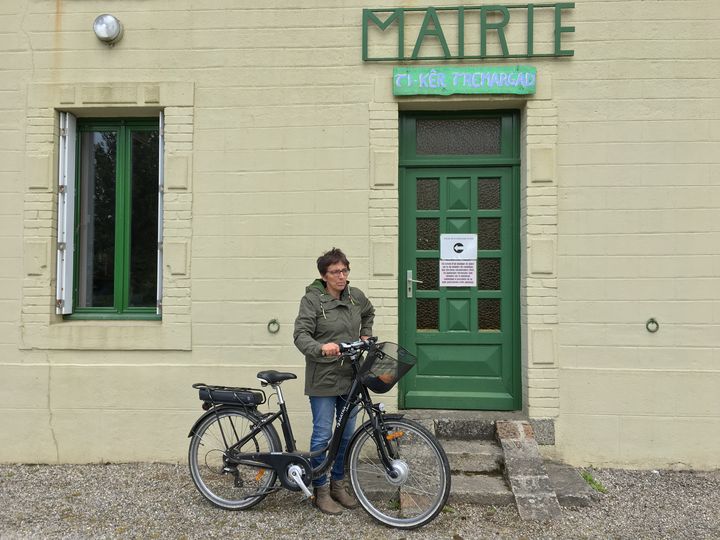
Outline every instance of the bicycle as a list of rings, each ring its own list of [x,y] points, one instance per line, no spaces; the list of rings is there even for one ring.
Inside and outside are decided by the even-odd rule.
[[[353,411],[363,411],[367,418],[355,431],[347,447],[345,470],[358,500],[368,514],[385,525],[402,529],[413,529],[431,522],[445,506],[450,492],[450,469],[445,451],[432,434],[421,425],[398,414],[387,414],[382,403],[374,404],[369,392],[382,393],[389,391],[402,376],[415,365],[417,359],[404,349],[391,342],[377,343],[377,338],[340,344],[341,361],[350,361],[353,369],[353,379],[328,447],[313,453],[298,452],[281,387],[282,382],[298,378],[293,373],[268,370],[256,374],[263,387],[271,386],[280,410],[263,414],[257,408],[268,400],[264,390],[193,383],[206,411],[195,423],[190,431],[189,464],[192,479],[199,492],[214,505],[229,510],[247,509],[258,504],[269,494],[283,488],[299,492],[312,499],[310,488],[312,480],[330,469],[339,449],[342,434]],[[327,450],[327,457],[314,470],[309,460]],[[286,448],[283,452],[278,433],[273,424],[279,418]]]

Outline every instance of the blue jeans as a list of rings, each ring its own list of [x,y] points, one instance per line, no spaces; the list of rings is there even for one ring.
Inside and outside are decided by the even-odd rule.
[[[309,396],[313,420],[313,427],[310,444],[310,452],[322,449],[328,444],[332,437],[335,419],[339,414],[346,401],[346,396]],[[332,480],[340,480],[344,478],[344,465],[345,455],[349,441],[354,431],[357,407],[351,413],[344,431],[336,458],[331,471]],[[315,468],[321,464],[328,452],[323,453],[311,459],[311,465]],[[318,487],[323,485],[328,481],[325,474],[313,480],[313,486]]]

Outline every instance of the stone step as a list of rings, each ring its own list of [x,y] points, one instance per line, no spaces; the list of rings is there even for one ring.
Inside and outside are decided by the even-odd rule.
[[[503,455],[502,450],[498,444],[490,441],[477,441],[459,440],[456,439],[452,440],[440,440],[450,462],[450,467],[453,472],[468,473],[501,473],[503,464]]]
[[[452,473],[449,503],[503,506],[515,504],[523,519],[551,519],[559,514],[559,506],[587,506],[599,497],[587,484],[576,469],[567,465],[544,461],[538,450],[538,444],[554,444],[554,423],[550,420],[526,420],[520,412],[503,413],[493,412],[425,410],[402,411],[408,417],[421,423],[439,439],[448,457]],[[507,428],[512,428],[513,434],[507,433]]]
[[[560,505],[553,485],[548,475],[531,426],[528,421],[497,421],[497,434],[505,458],[505,469],[504,473],[514,496],[519,515],[524,520],[548,520],[560,518]]]
[[[496,434],[496,422],[504,420],[526,420],[532,425],[536,441],[540,445],[555,445],[554,423],[553,419],[527,419],[526,415],[520,411],[468,411],[446,410],[412,409],[401,411],[404,415],[421,423],[439,438],[444,439],[479,440],[495,440]]]
[[[495,474],[481,474],[473,475],[456,473],[451,476],[451,492],[449,500],[450,504],[457,503],[502,506],[515,504],[515,498],[504,476]],[[601,495],[588,486],[575,468],[561,463],[547,462],[545,464],[550,481],[556,493],[558,502],[564,507],[586,507],[599,499]]]
[[[514,504],[514,498],[512,492],[501,475],[491,475],[481,474],[475,475],[453,474],[451,478],[451,491],[449,499],[449,504],[469,504],[503,506]]]
[[[402,412],[408,417],[418,421],[430,429],[439,439],[484,440],[495,440],[495,421],[499,418],[522,418],[522,413],[507,413],[471,411],[413,409]]]
[[[473,441],[480,440],[491,441],[495,439],[495,420],[478,418],[437,418],[435,421],[435,433],[438,438],[443,439],[471,440]]]
[[[579,471],[570,465],[549,461],[544,462],[545,467],[551,483],[556,493],[560,505],[564,507],[587,507],[600,498],[601,494],[590,487],[582,477]]]

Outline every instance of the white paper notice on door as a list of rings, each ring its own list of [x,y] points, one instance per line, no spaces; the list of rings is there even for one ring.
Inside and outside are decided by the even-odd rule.
[[[448,260],[475,260],[477,257],[477,234],[440,234],[441,259]]]
[[[477,260],[441,260],[439,262],[440,287],[475,287],[477,280]]]

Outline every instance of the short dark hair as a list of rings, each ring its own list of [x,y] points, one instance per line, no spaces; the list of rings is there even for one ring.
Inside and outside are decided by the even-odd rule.
[[[350,270],[350,264],[345,254],[339,249],[334,247],[322,255],[317,260],[317,268],[321,276],[324,276],[331,265],[338,263],[343,263]]]

